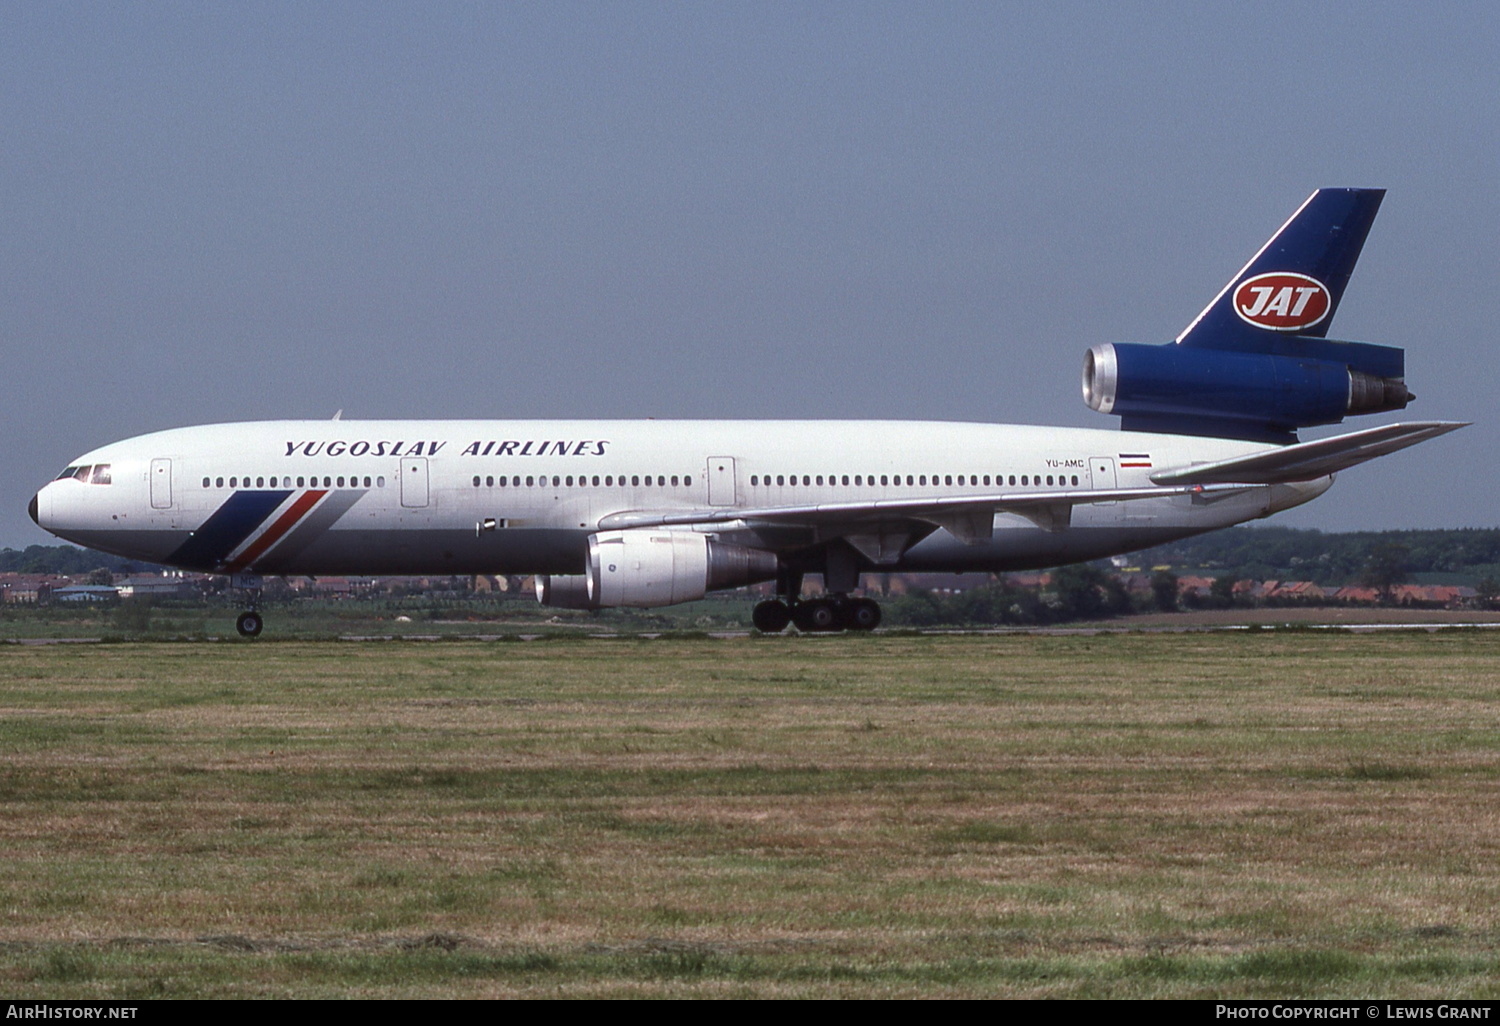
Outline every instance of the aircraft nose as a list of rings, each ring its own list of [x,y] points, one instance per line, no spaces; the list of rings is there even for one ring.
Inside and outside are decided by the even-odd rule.
[[[27,509],[32,520],[45,530],[51,531],[55,525],[52,521],[53,497],[51,486],[47,485],[34,494],[29,503]]]

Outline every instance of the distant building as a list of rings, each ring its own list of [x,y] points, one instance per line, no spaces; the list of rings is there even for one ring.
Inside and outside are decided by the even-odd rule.
[[[194,598],[200,593],[193,581],[178,575],[167,576],[153,575],[129,577],[117,582],[114,586],[120,598],[143,598],[147,597],[170,598]]]
[[[69,579],[46,574],[2,573],[0,577],[0,601],[9,604],[35,604],[47,601],[53,589],[71,583]]]
[[[71,585],[59,588],[51,590],[51,600],[58,602],[100,602],[116,600],[119,596],[115,587],[102,585]]]

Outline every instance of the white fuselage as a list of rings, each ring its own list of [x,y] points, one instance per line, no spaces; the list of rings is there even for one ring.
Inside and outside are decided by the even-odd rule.
[[[91,468],[46,484],[34,500],[37,523],[59,537],[119,555],[202,571],[278,574],[577,574],[584,568],[589,536],[621,514],[713,511],[716,522],[686,527],[791,560],[842,533],[884,529],[874,506],[862,513],[860,503],[1065,490],[1149,487],[1152,470],[1218,460],[1265,449],[1262,443],[1119,431],[939,422],[855,421],[475,421],[270,421],[172,429],[107,445],[78,457],[72,467]],[[1261,517],[1309,501],[1330,487],[1331,476],[1302,483],[1255,486],[1207,502],[1188,495],[1074,505],[1068,525],[1050,530],[1015,512],[996,511],[989,537],[961,537],[935,527],[878,569],[992,571],[1042,567],[1119,553]],[[726,519],[725,512],[839,504],[851,511],[843,524]]]

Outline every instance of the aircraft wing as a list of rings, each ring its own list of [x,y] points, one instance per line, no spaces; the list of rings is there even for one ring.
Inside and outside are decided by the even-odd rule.
[[[1469,425],[1463,422],[1414,422],[1381,426],[1329,438],[1276,447],[1239,457],[1163,470],[1151,475],[1151,481],[1161,485],[1238,483],[1243,484],[1268,484],[1304,481],[1325,476]]]
[[[995,512],[1018,513],[1050,532],[1067,528],[1075,505],[1180,496],[1217,497],[1251,487],[1243,484],[1206,486],[1191,484],[1137,488],[1089,489],[1074,488],[1029,492],[1003,492],[946,497],[876,500],[781,506],[712,508],[682,511],[625,511],[600,518],[601,530],[742,523],[747,526],[798,526],[816,528],[826,534],[847,537],[859,547],[855,539],[874,531],[887,538],[900,534],[900,523],[920,522],[926,529],[907,532],[909,538],[941,526],[965,541],[974,542],[992,537]]]

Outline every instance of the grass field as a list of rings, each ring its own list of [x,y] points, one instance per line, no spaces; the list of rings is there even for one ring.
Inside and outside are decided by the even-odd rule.
[[[527,642],[221,642],[0,647],[0,991],[14,997],[425,996],[663,996],[1496,997],[1500,980],[1500,640],[1479,631],[1355,635],[1290,630],[1188,635],[555,639]]]

